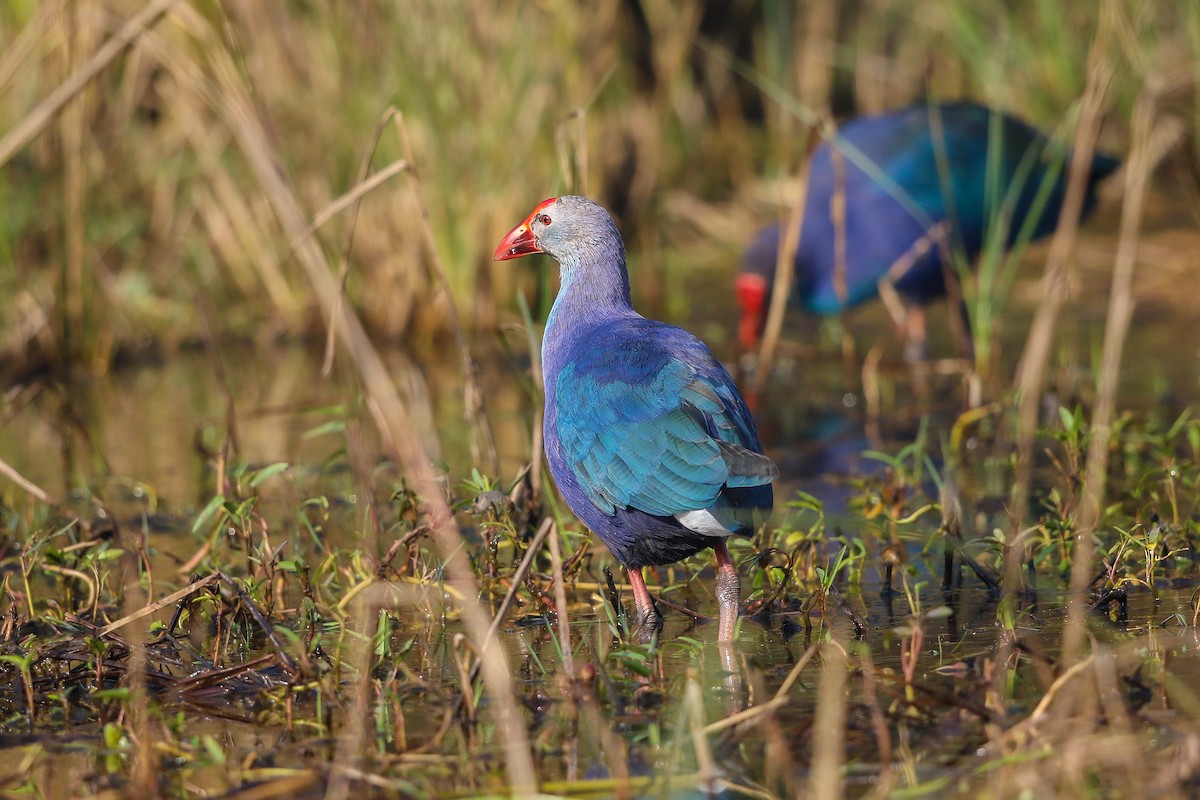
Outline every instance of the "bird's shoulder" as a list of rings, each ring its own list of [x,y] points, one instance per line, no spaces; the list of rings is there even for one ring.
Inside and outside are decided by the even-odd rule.
[[[685,383],[696,377],[724,376],[724,369],[708,347],[694,335],[684,329],[659,321],[638,317],[611,324],[598,324],[579,331],[565,359],[565,365],[575,376],[586,376],[599,383],[611,382],[634,385]]]
[[[557,424],[570,430],[671,430],[687,438],[710,436],[748,447],[758,447],[751,415],[729,373],[701,341],[684,330],[659,322],[644,320],[624,328],[619,335],[607,335],[598,331],[590,338],[590,346],[578,351],[556,378]]]

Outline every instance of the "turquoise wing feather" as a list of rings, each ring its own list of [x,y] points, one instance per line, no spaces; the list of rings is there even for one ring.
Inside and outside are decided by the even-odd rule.
[[[675,341],[671,350],[684,356],[668,356],[666,347],[651,347],[643,336],[612,342],[596,341],[562,370],[555,385],[557,429],[562,446],[582,490],[606,515],[618,508],[633,508],[662,517],[715,506],[723,489],[765,485],[777,474],[772,461],[754,451],[760,449],[747,411],[725,370],[698,341],[676,328],[661,327],[673,334],[686,336],[690,341]]]

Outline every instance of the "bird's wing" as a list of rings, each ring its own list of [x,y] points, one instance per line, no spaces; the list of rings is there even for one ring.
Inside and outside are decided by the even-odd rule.
[[[686,333],[688,347],[651,342],[655,336],[627,336],[618,341],[596,341],[561,371],[556,383],[557,432],[570,465],[582,489],[599,508],[610,514],[616,509],[629,507],[663,517],[712,507],[723,489],[769,484],[778,472],[771,460],[756,452],[758,445],[749,413],[724,369],[698,341]],[[664,330],[684,335],[680,329],[661,326],[653,331],[660,335]]]
[[[908,113],[907,142],[894,150],[894,159],[887,171],[909,190],[914,201],[929,218],[952,220],[956,243],[971,257],[983,247],[989,229],[1006,217],[1009,230],[1005,243],[1011,244],[1028,214],[1039,207],[1038,194],[1051,191],[1061,181],[1063,153],[1053,154],[1050,141],[1040,132],[1016,118],[982,106],[961,103],[939,106],[935,115],[917,106]],[[1055,210],[1046,220],[1052,227],[1058,216]]]

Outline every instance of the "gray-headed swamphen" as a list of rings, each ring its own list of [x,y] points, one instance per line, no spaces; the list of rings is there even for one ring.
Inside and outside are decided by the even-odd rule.
[[[739,580],[724,540],[732,534],[748,533],[771,512],[777,466],[763,453],[750,412],[726,370],[703,343],[685,330],[640,316],[632,306],[623,240],[607,210],[582,196],[547,199],[504,237],[494,254],[499,261],[540,252],[560,262],[561,286],[548,317],[541,354],[545,388],[544,443],[549,469],[569,507],[627,569],[640,621],[644,626],[659,621],[641,571],[645,566],[671,564],[711,546],[716,556],[720,641],[732,640],[738,607]]]
[[[879,282],[889,276],[908,313],[904,331],[915,353],[924,350],[924,304],[945,294],[945,257],[958,251],[974,262],[994,221],[1007,220],[1002,230],[1004,248],[1048,235],[1055,229],[1065,195],[1069,160],[1055,154],[1053,143],[1038,130],[1009,115],[969,102],[930,105],[923,103],[881,115],[858,117],[842,125],[833,140],[822,143],[812,157],[789,306],[820,315],[833,315],[877,296]],[[744,253],[735,286],[741,313],[739,340],[745,350],[756,346],[765,322],[781,239],[780,224],[761,229]],[[1118,160],[1098,153],[1091,164],[1084,214],[1094,208],[1096,183],[1117,169]],[[833,208],[838,197],[844,201],[844,229],[835,222]],[[845,271],[839,275],[839,250]]]

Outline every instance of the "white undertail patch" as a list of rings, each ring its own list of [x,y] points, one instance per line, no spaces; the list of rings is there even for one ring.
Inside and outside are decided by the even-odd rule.
[[[685,527],[696,532],[707,536],[722,537],[728,537],[734,533],[720,523],[712,513],[704,509],[674,515],[676,519]]]

